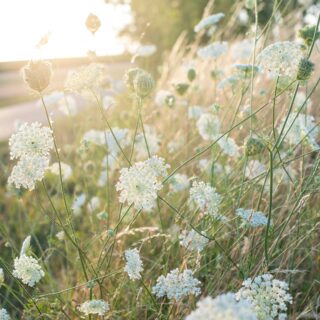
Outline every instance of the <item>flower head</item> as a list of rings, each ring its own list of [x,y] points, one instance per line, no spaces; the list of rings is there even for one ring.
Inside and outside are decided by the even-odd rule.
[[[125,265],[124,271],[128,273],[129,278],[132,280],[141,279],[141,274],[140,274],[143,270],[143,264],[139,254],[139,251],[136,249],[125,250],[126,267]]]
[[[244,224],[253,227],[257,227],[266,226],[268,221],[267,217],[261,212],[255,212],[251,209],[246,210],[241,208],[240,208],[236,210],[236,215],[240,217],[243,221]]]
[[[79,310],[81,312],[85,314],[86,315],[90,315],[95,314],[101,316],[105,315],[109,309],[109,305],[106,301],[102,300],[97,300],[93,299],[85,302],[80,305]]]
[[[197,32],[198,32],[204,29],[212,26],[219,22],[225,15],[222,13],[218,13],[211,15],[203,19],[194,27],[194,31]]]
[[[204,113],[200,115],[200,117],[197,122],[197,128],[199,132],[199,133],[204,140],[214,140],[219,136],[220,126],[220,122],[219,118],[209,113]]]
[[[0,320],[9,320],[11,319],[6,309],[2,308],[0,310]]]
[[[197,54],[200,58],[205,59],[212,58],[216,59],[226,52],[228,49],[228,43],[226,42],[215,42],[205,47],[198,49]]]
[[[193,251],[201,252],[207,244],[209,240],[205,237],[205,233],[200,234],[194,230],[190,230],[188,233],[185,229],[179,237],[180,241],[180,244],[188,250]]]

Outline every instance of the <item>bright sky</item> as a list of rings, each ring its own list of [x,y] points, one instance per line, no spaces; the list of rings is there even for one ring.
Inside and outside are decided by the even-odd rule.
[[[107,4],[102,0],[0,0],[0,61],[9,61],[34,59],[39,57],[44,58],[56,58],[86,56],[88,50],[95,48],[97,55],[111,55],[120,53],[124,50],[125,42],[117,37],[117,32],[126,24],[130,22],[131,18],[129,6],[116,6]],[[100,17],[101,23],[101,27],[96,33],[94,43],[90,32],[86,29],[85,24],[86,19],[89,13],[93,13]],[[42,37],[49,32],[51,33],[48,44],[40,50],[35,48]]]

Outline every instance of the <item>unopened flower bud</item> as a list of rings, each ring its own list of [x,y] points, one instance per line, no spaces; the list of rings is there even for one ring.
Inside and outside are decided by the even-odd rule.
[[[48,61],[30,61],[27,66],[26,65],[23,69],[23,75],[24,81],[28,84],[30,88],[36,91],[41,92],[48,87],[49,84],[51,79],[52,73],[52,67],[50,62]]]
[[[249,137],[246,142],[245,145],[245,155],[248,156],[252,156],[262,153],[265,148],[265,146],[262,140],[258,138],[250,137]]]
[[[151,93],[154,88],[154,81],[152,77],[148,72],[142,71],[143,72],[138,72],[134,79],[133,84],[134,90],[137,95],[142,98],[146,97]]]
[[[143,70],[139,68],[130,68],[126,73],[124,77],[124,81],[126,85],[130,90],[134,91],[134,80],[138,73],[143,72]]]
[[[91,12],[87,18],[85,23],[88,30],[93,34],[95,34],[100,27],[101,26],[101,22],[98,16],[97,16],[93,14]]]
[[[189,81],[191,82],[195,80],[196,76],[196,72],[194,68],[190,68],[188,71],[187,76]]]
[[[297,80],[308,80],[310,77],[314,69],[314,65],[312,62],[305,58],[304,58],[300,60],[298,68],[297,76]]]
[[[179,95],[183,96],[185,94],[189,87],[189,84],[185,83],[180,83],[175,85],[174,84],[175,89]]]

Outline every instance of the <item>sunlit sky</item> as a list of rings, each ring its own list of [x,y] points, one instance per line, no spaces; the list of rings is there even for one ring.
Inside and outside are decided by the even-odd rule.
[[[117,35],[118,31],[126,24],[130,22],[131,18],[129,6],[116,6],[107,4],[102,0],[0,0],[0,61],[7,61],[26,60],[40,58],[56,58],[85,56],[89,49],[94,49],[98,55],[111,55],[123,52],[125,44],[123,39],[120,39]],[[99,16],[101,23],[101,28],[97,31],[94,41],[90,32],[86,29],[85,22],[89,13],[93,13]],[[35,47],[46,33],[50,33],[49,42],[39,50]]]

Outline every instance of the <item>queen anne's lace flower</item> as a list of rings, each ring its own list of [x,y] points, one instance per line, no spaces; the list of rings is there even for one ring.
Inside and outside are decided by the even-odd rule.
[[[239,155],[239,148],[235,141],[230,137],[225,137],[227,136],[223,137],[218,141],[218,144],[221,148],[223,152],[227,155],[231,157],[238,157]]]
[[[102,300],[97,300],[93,299],[85,302],[80,305],[79,310],[81,312],[85,314],[86,315],[91,315],[95,314],[101,316],[105,315],[108,311],[109,309],[109,305],[106,301]]]
[[[157,192],[162,189],[162,185],[160,178],[165,176],[167,173],[167,169],[169,166],[164,163],[164,159],[153,156],[153,157],[143,162],[137,162],[132,167],[124,168],[120,171],[120,177],[116,187],[117,191],[120,191],[120,197],[119,199],[121,203],[127,202],[129,204],[133,203],[136,209],[144,209],[149,210],[154,207],[157,196]]]
[[[184,174],[180,174],[178,173],[176,174],[170,178],[170,190],[173,192],[180,192],[190,187],[190,182],[188,176]]]
[[[261,212],[255,212],[251,209],[246,210],[241,208],[240,208],[236,210],[236,215],[240,217],[243,221],[244,225],[248,225],[253,227],[257,227],[266,226],[268,221],[267,217]]]
[[[320,131],[319,127],[315,122],[314,117],[310,115],[300,114],[292,112],[289,116],[283,131],[283,135],[286,134],[285,141],[289,144],[294,146],[299,144],[304,138],[310,146],[315,149],[319,148],[317,141],[317,137]],[[284,119],[279,128],[279,131],[281,131],[284,123]]]
[[[250,160],[247,165],[246,169],[245,170],[245,176],[249,179],[253,179],[264,173],[266,169],[264,165],[260,162],[257,160]]]
[[[32,191],[35,187],[35,183],[42,180],[49,165],[49,158],[41,156],[35,155],[30,156],[25,156],[21,158],[18,162],[13,168],[10,176],[8,180],[9,185],[15,185],[16,188],[20,188],[23,187]]]
[[[124,270],[128,275],[131,280],[134,280],[141,279],[141,274],[140,274],[143,270],[143,264],[139,254],[139,251],[136,249],[125,250],[125,253],[126,265],[124,269]]]
[[[50,152],[53,147],[53,137],[51,129],[47,127],[43,127],[40,123],[36,122],[31,124],[25,123],[21,125],[16,133],[12,135],[9,141],[10,153],[11,159],[15,159],[27,156],[36,156],[49,157]]]
[[[192,312],[184,320],[257,320],[257,317],[253,310],[251,305],[248,301],[244,300],[237,301],[233,293],[227,293],[219,295],[215,298],[207,297],[201,300],[197,304],[197,309]]]
[[[9,320],[11,319],[6,309],[2,308],[0,310],[0,320]]]
[[[264,69],[269,71],[274,76],[280,76],[284,77],[295,78],[297,74],[300,61],[305,55],[302,49],[301,44],[288,41],[283,42],[277,42],[270,45],[261,51],[261,52],[257,57],[258,64]]]
[[[185,229],[179,237],[180,241],[180,244],[190,251],[196,251],[201,252],[207,244],[209,240],[204,236],[193,230],[187,231]]]
[[[81,211],[81,207],[82,208],[86,201],[86,195],[83,193],[80,194],[74,198],[73,204],[72,204],[71,208],[74,215],[80,215]]]
[[[201,292],[198,286],[201,284],[200,281],[193,277],[193,274],[191,270],[187,269],[180,273],[178,269],[174,269],[166,276],[160,276],[157,280],[157,284],[152,288],[152,292],[159,298],[166,296],[170,299],[180,300],[189,295],[190,294],[199,295]]]
[[[219,118],[213,115],[208,113],[203,113],[200,117],[197,122],[197,126],[199,133],[204,140],[216,140],[219,135],[220,127],[220,123]]]
[[[217,193],[215,188],[211,187],[209,183],[205,183],[201,181],[199,182],[195,181],[192,186],[190,190],[190,194],[189,201],[190,205],[200,210],[203,214],[207,214],[213,217],[219,216],[219,207],[221,200],[221,196]]]
[[[217,13],[212,15],[211,15],[203,19],[194,27],[194,31],[197,32],[201,31],[201,30],[209,27],[214,25],[220,21],[225,15],[222,13]]]
[[[238,299],[245,299],[249,300],[252,304],[254,309],[258,316],[259,320],[285,319],[287,311],[287,304],[292,302],[292,297],[288,291],[289,289],[287,283],[273,278],[272,274],[264,274],[253,279],[249,278],[242,283],[242,287],[236,294]]]
[[[62,179],[64,180],[64,181],[69,179],[70,178],[72,174],[72,170],[71,166],[65,163],[61,162]],[[50,167],[50,172],[55,175],[60,175],[59,163],[57,162],[55,163],[53,163]]]
[[[22,256],[16,258],[14,261],[14,266],[13,275],[22,281],[22,283],[23,283],[32,287],[41,280],[41,278],[45,276],[44,272],[39,264],[37,260],[32,257],[25,255],[20,255]]]
[[[204,59],[213,58],[217,58],[227,51],[228,49],[228,43],[226,42],[215,42],[213,43],[208,45],[208,46],[198,49],[197,54],[200,57]]]

